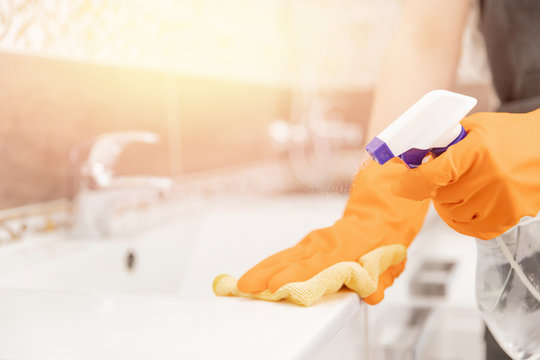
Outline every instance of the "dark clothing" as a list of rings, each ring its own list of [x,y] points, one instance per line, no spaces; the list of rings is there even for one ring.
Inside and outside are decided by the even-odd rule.
[[[512,360],[502,349],[498,344],[491,333],[487,327],[485,329],[484,338],[486,346],[485,359],[488,360]]]
[[[481,18],[481,30],[484,37],[495,90],[501,102],[500,112],[527,112],[540,108],[540,0],[480,0]]]
[[[481,22],[480,27],[485,40],[488,59],[496,92],[501,102],[500,112],[524,113],[540,108],[540,0],[480,0]],[[502,360],[511,359],[498,345],[486,327],[486,360]]]

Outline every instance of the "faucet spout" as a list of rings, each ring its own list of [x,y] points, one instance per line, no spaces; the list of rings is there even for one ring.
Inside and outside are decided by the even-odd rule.
[[[173,182],[170,177],[150,176],[123,176],[115,175],[114,168],[118,158],[126,146],[132,143],[157,143],[160,138],[158,134],[145,131],[127,131],[125,132],[107,133],[94,138],[90,143],[90,148],[85,159],[81,159],[79,148],[72,150],[71,158],[72,162],[74,179],[72,181],[73,188],[70,196],[73,203],[71,234],[77,236],[107,236],[109,231],[112,211],[116,202],[133,202],[133,197],[139,196],[146,198],[162,198],[172,190]]]

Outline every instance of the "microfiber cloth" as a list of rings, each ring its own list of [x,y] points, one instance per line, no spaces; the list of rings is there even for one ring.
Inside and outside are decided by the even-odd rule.
[[[276,301],[285,300],[298,305],[309,306],[316,302],[324,295],[337,292],[344,286],[356,292],[360,297],[364,298],[374,293],[377,288],[380,274],[390,267],[400,263],[406,258],[406,247],[402,245],[397,245],[382,246],[364,255],[357,261],[341,262],[329,267],[306,281],[285,284],[273,294],[268,290],[255,294],[247,294],[239,291],[237,285],[237,279],[227,274],[223,274],[216,277],[213,282],[213,292],[219,296],[229,296],[246,297],[268,301]]]

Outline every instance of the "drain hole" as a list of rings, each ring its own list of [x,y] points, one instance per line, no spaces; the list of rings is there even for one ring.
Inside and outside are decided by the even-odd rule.
[[[125,261],[126,267],[128,271],[133,271],[135,267],[136,261],[136,257],[134,252],[132,251],[128,251],[126,255]]]

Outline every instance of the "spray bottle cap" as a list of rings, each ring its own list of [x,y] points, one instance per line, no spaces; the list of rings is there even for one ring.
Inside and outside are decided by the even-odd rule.
[[[434,90],[429,92],[401,115],[367,145],[366,149],[373,159],[382,164],[394,157],[400,157],[411,169],[419,166],[426,155],[430,153],[435,157],[443,153],[450,146],[458,142],[466,136],[466,132],[460,124],[461,119],[476,105],[477,100],[472,97],[444,90]]]

